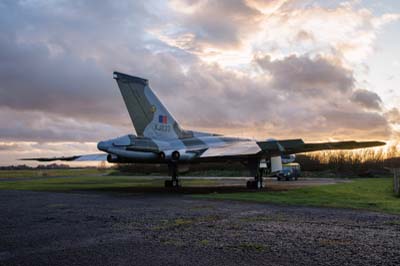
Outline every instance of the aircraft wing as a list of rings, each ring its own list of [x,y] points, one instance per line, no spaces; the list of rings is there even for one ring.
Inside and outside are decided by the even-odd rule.
[[[213,147],[209,147],[205,152],[200,155],[199,159],[223,158],[227,158],[238,159],[258,154],[262,151],[255,141],[247,141],[245,142],[239,142],[228,144],[224,146]]]
[[[366,148],[380,146],[387,144],[379,141],[366,141],[362,142],[352,141],[330,142],[314,143],[304,143],[304,141],[300,139],[293,139],[289,140],[276,140],[261,142],[256,142],[264,152],[274,154],[294,154],[298,153],[318,151],[323,150],[346,150],[353,149]]]
[[[107,159],[107,154],[105,153],[101,153],[103,154],[97,154],[79,155],[66,157],[62,157],[38,158],[23,158],[19,160],[37,161],[42,162],[61,161],[106,161]]]
[[[205,160],[245,159],[249,157],[258,156],[263,154],[269,156],[276,156],[300,153],[324,150],[343,150],[365,148],[385,145],[385,142],[373,141],[359,142],[355,141],[329,142],[317,143],[304,143],[304,141],[300,139],[291,139],[289,140],[273,140],[257,142],[255,141],[246,141],[230,143],[222,146],[209,147],[205,149],[193,150],[189,151],[199,155],[195,159],[207,161]],[[106,152],[101,154],[96,154],[80,155],[65,157],[35,158],[24,158],[20,160],[32,160],[41,162],[62,161],[107,161],[107,156]]]
[[[358,142],[356,141],[328,142],[318,143],[304,143],[304,141],[300,139],[291,139],[289,140],[274,140],[258,142],[254,141],[239,142],[230,144],[220,147],[210,147],[205,152],[200,155],[199,159],[241,159],[262,154],[266,154],[270,156],[276,156],[300,153],[324,150],[343,150],[365,148],[380,146],[385,145],[385,142],[373,141]]]

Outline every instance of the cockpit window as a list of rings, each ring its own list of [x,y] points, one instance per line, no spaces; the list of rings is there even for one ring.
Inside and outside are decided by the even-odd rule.
[[[127,134],[126,136],[120,137],[113,140],[113,145],[116,146],[126,146],[131,144],[131,140]]]

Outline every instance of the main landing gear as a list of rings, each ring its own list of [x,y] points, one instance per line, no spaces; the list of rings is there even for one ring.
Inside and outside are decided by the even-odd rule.
[[[246,185],[248,189],[256,189],[258,190],[263,188],[264,187],[263,180],[263,176],[264,172],[268,171],[268,163],[266,159],[263,159],[259,161],[255,160],[251,160],[248,162],[248,166],[250,170],[250,173],[254,176],[254,180],[249,180]]]
[[[166,180],[165,183],[165,187],[168,188],[179,188],[180,186],[178,177],[177,172],[178,174],[178,167],[176,163],[170,163],[169,165],[168,163],[169,172],[171,176],[171,180]]]
[[[250,180],[246,182],[248,183],[246,184],[248,189],[262,189],[264,184],[263,183],[263,173],[262,169],[259,169],[257,174],[255,175],[254,180]]]

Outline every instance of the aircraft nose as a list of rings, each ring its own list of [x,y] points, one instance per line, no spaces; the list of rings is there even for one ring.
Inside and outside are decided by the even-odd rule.
[[[100,141],[97,146],[98,149],[102,151],[106,151],[107,150],[107,146],[108,146],[106,142],[104,141]]]

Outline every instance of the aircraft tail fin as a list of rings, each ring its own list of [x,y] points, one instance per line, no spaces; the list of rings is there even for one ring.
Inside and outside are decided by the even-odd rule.
[[[150,87],[148,80],[141,78],[132,76],[117,72],[114,72],[113,76],[116,80],[127,108],[134,127],[138,136],[143,136],[152,138],[167,139],[179,138],[183,136],[183,131],[173,117],[159,100]]]

